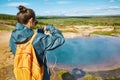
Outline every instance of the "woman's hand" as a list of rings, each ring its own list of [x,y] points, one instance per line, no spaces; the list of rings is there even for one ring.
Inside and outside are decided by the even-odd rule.
[[[49,35],[50,35],[50,31],[46,29],[46,26],[44,26],[43,31],[44,29],[44,34]]]

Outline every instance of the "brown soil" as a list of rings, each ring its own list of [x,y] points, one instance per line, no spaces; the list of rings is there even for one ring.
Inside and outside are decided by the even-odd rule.
[[[10,52],[9,47],[9,41],[11,33],[10,31],[0,31],[0,80],[15,80],[13,72],[13,61],[14,57],[12,53]],[[62,34],[65,36],[63,37],[68,38],[72,38],[80,36],[82,36],[82,34],[78,32],[79,33],[67,32]],[[86,35],[88,34],[84,32],[85,36]],[[81,31],[83,30],[77,29]],[[87,70],[86,68],[85,70]]]
[[[1,55],[0,62],[0,80],[15,80],[13,76],[14,76],[13,73],[13,59],[14,57],[12,53],[10,52],[8,42],[9,44],[9,40],[11,33],[12,32],[4,31],[0,31],[0,57]]]

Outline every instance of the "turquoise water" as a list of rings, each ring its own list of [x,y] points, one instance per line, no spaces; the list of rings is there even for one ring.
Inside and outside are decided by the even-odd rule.
[[[116,60],[118,59],[119,61],[120,53],[120,38],[116,37],[108,37],[102,36],[100,37],[96,37],[80,38],[82,37],[76,38],[72,38],[66,39],[65,44],[58,48],[52,51],[48,51],[47,53],[48,63],[54,63],[56,60],[57,64],[73,65],[77,65],[77,66],[93,64],[105,63]]]

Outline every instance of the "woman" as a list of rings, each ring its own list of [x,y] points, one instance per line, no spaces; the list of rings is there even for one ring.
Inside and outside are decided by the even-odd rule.
[[[56,28],[52,26],[54,25],[48,25],[46,26],[42,29],[37,29],[37,34],[34,39],[32,43],[33,46],[36,54],[36,56],[40,65],[44,65],[44,75],[43,80],[50,80],[50,73],[48,68],[47,65],[46,55],[45,52],[49,50],[52,50],[58,47],[63,44],[65,40],[61,32],[57,29],[54,29]],[[17,22],[18,22],[16,26],[15,30],[13,30],[10,40],[10,48],[14,55],[15,55],[16,51],[16,46],[17,48],[16,44],[20,44],[25,43],[30,40],[34,33],[33,28],[36,24],[37,22],[35,18],[35,14],[33,10],[31,9],[29,9],[21,5],[18,7],[19,11],[17,14]]]

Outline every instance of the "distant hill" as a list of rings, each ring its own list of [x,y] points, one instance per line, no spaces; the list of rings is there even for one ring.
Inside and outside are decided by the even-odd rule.
[[[120,15],[104,15],[100,16],[38,16],[35,18],[40,19],[59,19],[72,18],[120,18]]]
[[[4,14],[0,14],[0,19],[3,20],[16,20],[16,16],[14,15]]]
[[[101,16],[36,16],[37,19],[59,19],[72,18],[97,18],[95,17],[100,18],[120,18],[120,15],[105,15]],[[4,14],[0,14],[0,19],[5,20],[16,20],[16,16],[14,15]]]

